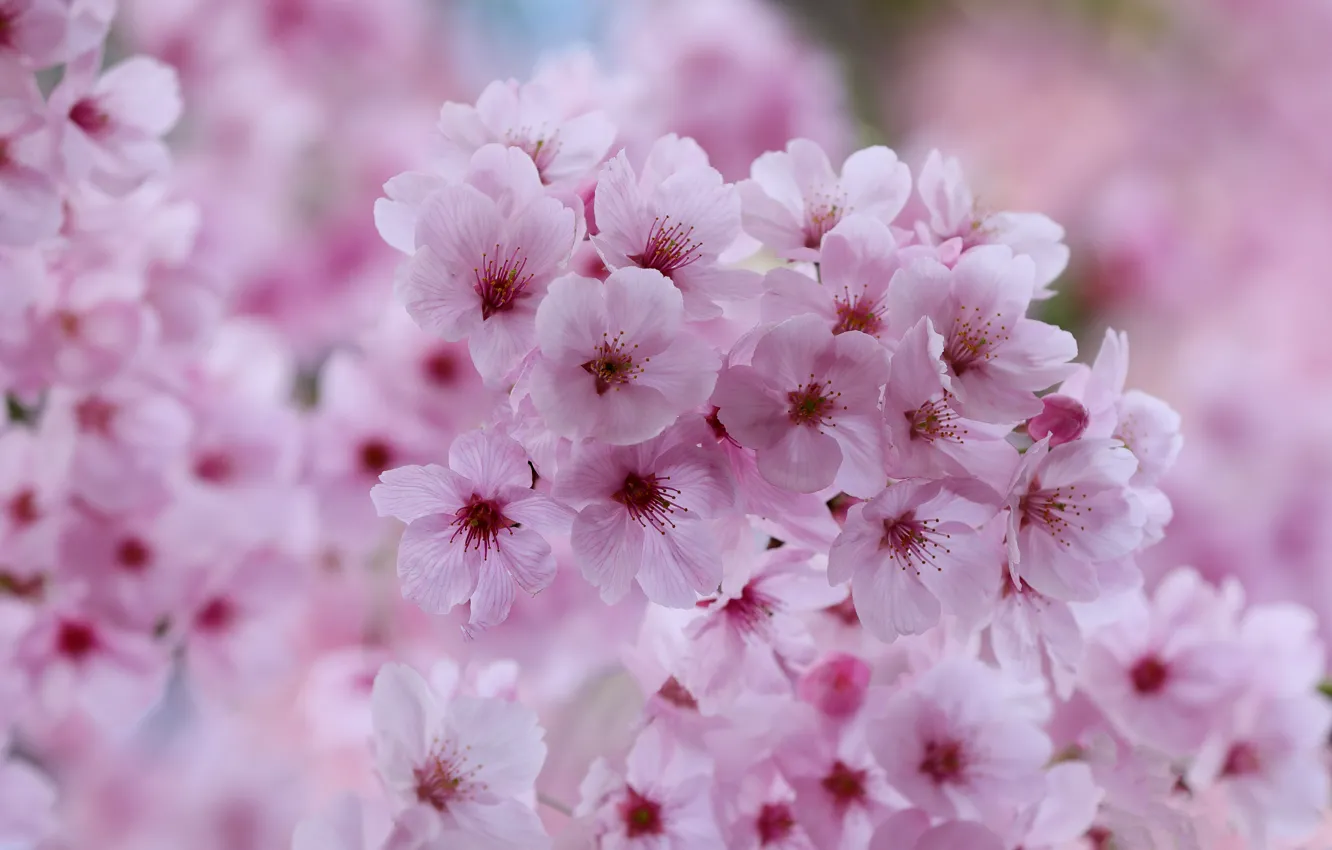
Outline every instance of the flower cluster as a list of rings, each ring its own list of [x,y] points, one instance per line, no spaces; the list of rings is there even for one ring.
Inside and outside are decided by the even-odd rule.
[[[104,61],[111,6],[98,0],[0,0],[0,384],[9,405],[0,452],[0,844],[45,849],[201,845],[207,850],[541,850],[1005,850],[1294,846],[1322,825],[1330,792],[1325,759],[1332,709],[1317,688],[1327,664],[1314,618],[1299,606],[1250,604],[1236,583],[1214,586],[1186,567],[1145,582],[1138,557],[1164,537],[1172,506],[1159,487],[1181,449],[1180,418],[1164,401],[1127,387],[1128,341],[1113,330],[1086,364],[1071,334],[1036,317],[1069,259],[1061,228],[1046,217],[979,206],[957,162],[934,151],[914,170],[882,145],[841,156],[830,141],[800,137],[766,153],[679,104],[626,108],[621,89],[584,57],[545,65],[530,82],[492,82],[472,103],[446,102],[414,168],[393,176],[356,228],[334,214],[290,267],[266,270],[264,224],[218,215],[251,185],[220,172],[180,175],[163,140],[183,113],[179,87],[236,71],[226,56],[181,51],[172,18],[144,0],[146,38],[181,67],[143,56]],[[268,32],[275,78],[338,74],[325,43],[408,44],[411,27],[375,27],[346,0],[285,0],[216,9],[219,43]],[[182,130],[245,148],[223,95]],[[755,24],[746,63],[782,63],[780,34]],[[679,2],[672,8],[724,22],[734,4]],[[228,160],[258,186],[260,154]],[[179,19],[211,16],[209,3],[184,3]],[[673,70],[662,92],[697,88]],[[326,299],[322,275],[346,274]],[[202,185],[215,207],[185,200]],[[379,251],[399,264],[377,277]]]

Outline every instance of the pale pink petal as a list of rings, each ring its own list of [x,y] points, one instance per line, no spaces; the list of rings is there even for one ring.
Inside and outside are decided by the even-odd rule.
[[[468,349],[477,371],[486,382],[493,385],[511,377],[527,355],[533,351],[535,331],[534,312],[520,307],[515,309],[493,315],[472,332],[468,340]],[[480,316],[479,309],[474,315]]]
[[[54,236],[59,229],[63,218],[62,203],[56,187],[49,177],[39,171],[10,163],[0,166],[0,245],[26,246]]]
[[[778,486],[800,493],[813,493],[832,485],[844,456],[837,440],[812,427],[796,426],[786,430],[779,441],[772,446],[759,449],[757,453],[758,467],[765,479]]]
[[[465,550],[462,538],[452,540],[456,530],[452,516],[427,516],[416,520],[407,527],[399,544],[397,566],[403,596],[430,613],[443,614],[465,601],[473,594],[477,584],[480,555],[473,550]]]
[[[421,247],[412,258],[405,272],[397,281],[397,296],[418,326],[449,341],[457,341],[466,337],[482,324],[480,301],[474,290],[463,281],[455,278],[449,269],[429,247]]]
[[[737,366],[726,369],[718,376],[714,397],[721,406],[718,417],[729,433],[743,445],[758,449],[765,449],[774,445],[794,426],[785,415],[787,404],[768,385],[756,370],[747,366]]]
[[[712,535],[704,522],[683,519],[663,533],[645,528],[643,535],[643,562],[637,576],[640,585],[649,599],[663,607],[688,608],[694,605],[699,595],[715,592],[721,584],[722,572],[720,553]]]
[[[602,600],[611,605],[623,598],[630,588],[643,560],[645,530],[637,523],[632,521],[627,512],[620,506],[608,503],[593,504],[580,512],[572,526],[571,543],[582,574],[590,583],[599,588]]]
[[[371,489],[370,496],[379,516],[392,516],[409,523],[422,517],[437,514],[452,514],[464,504],[473,491],[473,484],[446,468],[433,464],[426,466],[406,466],[388,470],[380,474],[380,482]]]
[[[637,344],[643,356],[652,356],[665,349],[676,336],[682,319],[683,303],[681,293],[666,277],[656,270],[630,267],[614,271],[603,284],[606,326],[612,335],[623,333],[625,338]]]
[[[474,187],[462,183],[445,186],[429,196],[421,208],[414,240],[417,246],[430,249],[443,269],[451,276],[470,277],[472,271],[479,267],[483,256],[493,256],[497,247],[503,243],[503,219],[494,201]]]
[[[97,84],[98,100],[117,123],[128,125],[155,136],[163,135],[171,129],[179,119],[182,109],[180,88],[175,69],[153,58],[142,56],[136,56],[121,62],[104,73]]]
[[[470,607],[469,626],[479,630],[495,626],[507,619],[515,596],[514,581],[502,563],[503,559],[493,551],[491,556],[481,562],[476,588],[470,598]]]
[[[467,479],[477,488],[488,495],[505,486],[525,486],[530,484],[531,472],[527,464],[527,455],[521,445],[502,434],[478,429],[464,433],[455,439],[449,449],[449,465],[454,472]]]
[[[534,595],[549,586],[556,573],[556,563],[549,544],[541,535],[533,531],[524,528],[515,530],[501,538],[498,548],[498,559],[514,583],[526,593]],[[473,596],[473,622],[479,622],[479,617],[476,613],[477,598]]]

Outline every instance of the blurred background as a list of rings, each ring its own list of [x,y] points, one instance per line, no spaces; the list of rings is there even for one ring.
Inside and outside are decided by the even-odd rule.
[[[361,458],[367,468],[315,464],[304,480],[317,493],[319,589],[310,593],[289,677],[249,702],[242,737],[271,747],[238,746],[235,730],[208,733],[138,777],[136,804],[119,781],[124,766],[89,775],[77,819],[106,847],[179,846],[153,800],[170,793],[173,817],[196,848],[281,848],[308,800],[291,791],[299,785],[340,787],[349,760],[364,759],[364,691],[380,660],[417,644],[437,654],[458,643],[455,623],[439,626],[398,601],[380,536],[365,532],[366,490],[381,466],[426,459],[489,403],[457,348],[418,338],[403,321],[384,319],[398,256],[375,232],[371,210],[386,178],[427,162],[431,130],[444,100],[472,101],[490,79],[552,71],[566,84],[559,97],[605,105],[631,145],[669,131],[696,137],[729,180],[743,179],[754,156],[802,136],[823,143],[835,160],[865,144],[889,144],[916,170],[932,147],[959,157],[984,209],[1044,211],[1066,228],[1073,260],[1043,316],[1076,332],[1090,360],[1107,326],[1131,332],[1132,384],[1161,396],[1185,416],[1185,448],[1167,486],[1176,510],[1165,542],[1151,551],[1148,572],[1189,563],[1211,577],[1237,576],[1253,601],[1297,600],[1314,607],[1332,639],[1332,60],[1332,5],[1324,0],[284,0],[122,0],[112,51],[156,55],[179,68],[186,116],[174,135],[177,193],[201,206],[197,244],[184,272],[209,279],[222,310],[278,330],[308,411],[310,446]],[[397,418],[393,453],[367,440],[382,426],[365,412],[401,375],[404,358],[420,358],[426,383],[454,394],[418,414],[424,431],[412,436]],[[564,617],[537,670],[551,695],[613,686],[579,684],[608,641]],[[553,739],[597,735],[603,722],[588,693],[562,701],[582,712],[545,718]],[[594,596],[576,582],[558,583],[519,618],[555,620]],[[585,766],[555,756],[544,780],[576,784]],[[530,652],[498,630],[478,657]],[[265,649],[228,656],[228,669],[284,645],[266,631],[253,639]],[[253,358],[265,348],[243,334],[223,358]],[[344,567],[360,558],[379,565],[377,584]],[[329,710],[357,698],[361,714]],[[565,671],[560,658],[579,658],[583,668]]]

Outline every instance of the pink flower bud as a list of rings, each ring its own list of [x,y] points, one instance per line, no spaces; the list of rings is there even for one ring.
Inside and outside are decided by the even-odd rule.
[[[842,653],[835,653],[828,656],[804,675],[798,684],[798,694],[801,699],[813,705],[826,715],[833,718],[844,719],[855,714],[864,701],[871,674],[870,666],[862,658]]]
[[[1083,434],[1089,424],[1089,415],[1085,407],[1077,400],[1065,395],[1054,394],[1043,397],[1044,410],[1028,422],[1028,433],[1033,439],[1040,440],[1049,434],[1051,447],[1075,440]]]

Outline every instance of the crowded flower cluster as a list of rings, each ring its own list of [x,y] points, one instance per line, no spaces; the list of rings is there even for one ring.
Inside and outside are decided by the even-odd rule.
[[[494,81],[472,102],[445,102],[425,156],[387,182],[355,239],[375,232],[396,255],[373,286],[376,320],[301,326],[300,311],[323,316],[313,282],[356,256],[238,288],[163,140],[182,117],[181,83],[171,65],[146,56],[104,59],[112,5],[92,0],[0,0],[0,373],[9,408],[0,451],[0,846],[329,850],[990,850],[1299,847],[1325,825],[1332,704],[1318,688],[1327,666],[1315,616],[1295,604],[1250,604],[1238,582],[1210,583],[1186,565],[1146,583],[1137,559],[1166,536],[1172,507],[1159,486],[1182,448],[1181,419],[1163,400],[1127,387],[1129,339],[1113,329],[1081,363],[1073,335],[1035,317],[1070,260],[1062,228],[1041,214],[993,210],[974,197],[959,161],[934,151],[912,167],[883,145],[850,152],[799,136],[723,172],[697,134],[651,131],[627,80],[581,56],[545,64],[530,82]],[[258,769],[298,739],[296,766]]]

